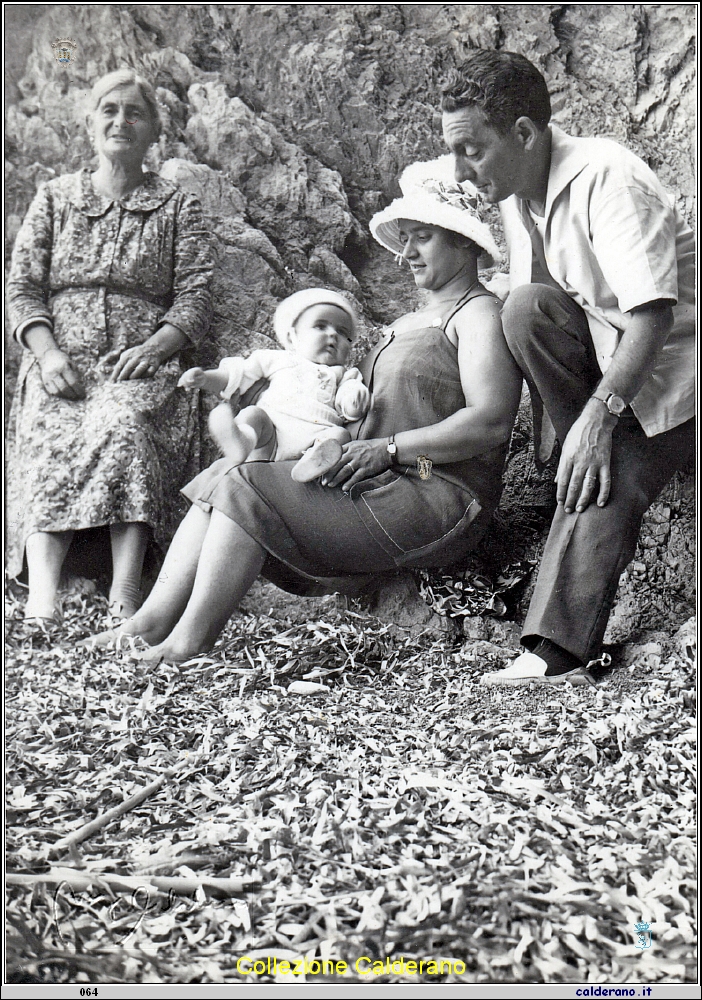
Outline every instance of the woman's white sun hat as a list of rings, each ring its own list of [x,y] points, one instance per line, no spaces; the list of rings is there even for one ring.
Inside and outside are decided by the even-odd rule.
[[[449,154],[432,161],[412,163],[403,171],[399,182],[403,197],[393,201],[389,206],[374,215],[369,224],[372,235],[383,247],[400,256],[404,249],[399,232],[399,220],[406,219],[440,227],[465,236],[480,246],[486,252],[480,259],[480,267],[489,267],[495,261],[501,260],[502,256],[487,224],[482,221],[479,195],[473,185],[466,181],[458,184],[453,175],[453,158]]]

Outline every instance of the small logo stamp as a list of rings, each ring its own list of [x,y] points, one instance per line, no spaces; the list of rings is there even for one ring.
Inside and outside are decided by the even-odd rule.
[[[634,947],[641,950],[650,949],[652,945],[652,937],[650,929],[650,924],[644,921],[635,923],[635,928],[638,940]]]
[[[68,38],[57,38],[50,44],[54,52],[54,57],[59,64],[66,67],[74,60],[78,45],[74,39]]]

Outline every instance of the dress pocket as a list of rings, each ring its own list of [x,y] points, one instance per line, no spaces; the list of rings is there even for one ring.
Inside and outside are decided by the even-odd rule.
[[[407,564],[414,553],[439,553],[444,545],[449,543],[455,532],[467,527],[482,509],[478,500],[466,489],[435,475],[423,481],[409,469],[404,475],[390,470],[372,480],[360,483],[353,493],[359,515],[379,543],[400,564]]]

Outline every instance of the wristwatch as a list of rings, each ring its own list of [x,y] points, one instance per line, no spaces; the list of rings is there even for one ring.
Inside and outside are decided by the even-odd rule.
[[[395,434],[392,434],[389,438],[388,443],[386,447],[387,452],[390,457],[391,465],[397,464],[397,446],[395,442]]]
[[[604,390],[596,389],[591,398],[597,399],[605,404],[610,414],[619,418],[627,407],[627,405],[623,399],[615,393]]]

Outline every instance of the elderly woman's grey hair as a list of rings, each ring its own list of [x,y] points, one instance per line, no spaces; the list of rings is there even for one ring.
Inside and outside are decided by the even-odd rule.
[[[134,70],[129,68],[123,68],[107,74],[99,79],[94,85],[90,94],[87,110],[88,115],[92,115],[98,109],[101,99],[119,87],[134,85],[138,90],[149,111],[150,118],[153,125],[155,140],[161,133],[162,125],[155,91],[151,84]]]

